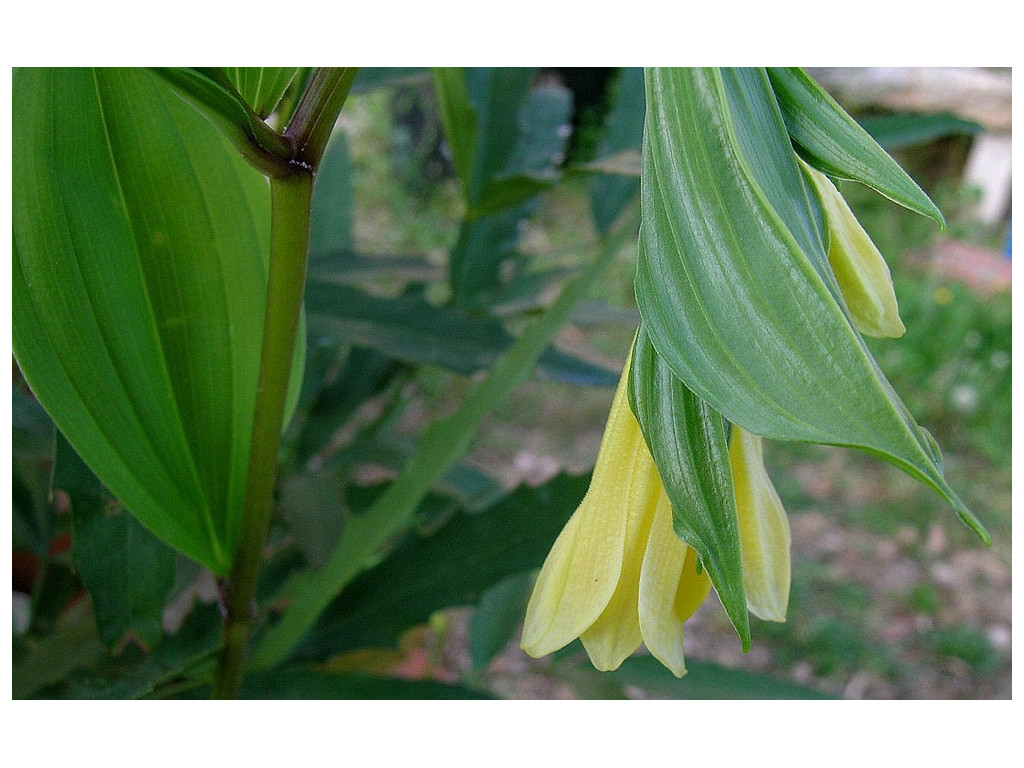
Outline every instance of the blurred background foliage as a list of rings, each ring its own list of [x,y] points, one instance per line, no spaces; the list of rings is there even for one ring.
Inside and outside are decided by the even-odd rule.
[[[932,431],[945,452],[947,477],[993,534],[994,546],[985,550],[944,509],[941,499],[894,468],[853,451],[797,444],[766,445],[770,472],[790,515],[794,542],[793,588],[787,624],[753,622],[754,649],[746,656],[715,599],[687,624],[689,674],[679,681],[642,654],[608,676],[592,671],[577,643],[545,661],[528,659],[518,649],[518,632],[534,571],[586,488],[616,381],[639,318],[632,294],[635,248],[626,248],[523,385],[487,417],[466,459],[449,470],[417,511],[415,524],[337,598],[283,668],[250,677],[244,695],[282,698],[621,697],[722,698],[743,697],[1008,698],[1010,694],[1011,305],[1009,284],[992,286],[944,271],[935,255],[948,243],[968,244],[983,267],[1007,258],[1008,220],[980,224],[971,212],[978,192],[963,181],[963,167],[980,125],[957,116],[864,110],[854,113],[918,180],[947,216],[947,231],[851,183],[842,190],[891,266],[907,335],[899,340],[869,340],[882,368],[919,422]],[[529,177],[544,182],[488,214],[470,219],[441,122],[435,92],[426,70],[364,70],[344,111],[317,183],[307,300],[309,353],[300,409],[285,437],[278,512],[258,601],[272,622],[280,589],[298,568],[323,564],[348,517],[366,509],[409,456],[426,424],[455,410],[476,375],[490,367],[539,308],[546,306],[636,196],[636,178],[577,172],[586,164],[638,146],[643,110],[642,72],[581,68],[472,72],[470,93],[503,88],[504,101],[476,101],[495,135],[490,181]],[[220,636],[215,584],[199,567],[170,552],[120,510],[63,442],[57,441],[55,481],[53,427],[14,370],[14,695],[55,697],[202,696]],[[150,580],[147,600],[112,574],[81,567],[90,548],[116,547],[126,554],[120,566]]]

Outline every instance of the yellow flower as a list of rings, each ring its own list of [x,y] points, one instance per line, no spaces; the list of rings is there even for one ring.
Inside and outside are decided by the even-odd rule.
[[[628,360],[613,402],[588,493],[555,542],[543,566],[528,605],[521,645],[534,658],[552,653],[579,637],[595,668],[604,671],[614,670],[642,644],[679,678],[686,673],[683,648],[684,624],[703,603],[712,586],[706,571],[697,569],[697,554],[673,530],[671,504],[638,423],[629,406],[626,393],[630,365]],[[790,533],[786,514],[764,467],[761,438],[732,425],[730,441],[730,457],[739,522],[744,580],[749,610],[764,620],[785,621],[790,581]]]
[[[842,195],[828,177],[804,163],[804,168],[813,182],[823,202],[830,232],[829,260],[856,327],[864,335],[882,338],[898,338],[906,332],[900,317],[890,271],[883,257],[855,217]]]
[[[628,361],[612,405],[589,491],[555,543],[543,566],[527,610],[521,647],[534,658],[554,652],[579,637],[597,670],[614,670],[644,642],[650,652],[677,676],[684,676],[683,624],[702,604],[712,586],[705,570],[698,573],[696,552],[675,535],[672,525],[672,508],[653,459],[627,401]]]
[[[744,580],[748,609],[761,619],[783,622],[786,617],[791,577],[790,548],[791,536],[787,517],[779,497],[764,467],[762,439],[733,424],[730,437],[730,458],[739,522]]]

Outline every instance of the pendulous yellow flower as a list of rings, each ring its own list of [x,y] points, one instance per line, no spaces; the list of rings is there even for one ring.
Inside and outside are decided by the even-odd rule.
[[[674,534],[672,508],[656,465],[628,403],[626,391],[630,365],[628,360],[613,401],[588,493],[555,542],[541,570],[527,609],[521,647],[534,658],[552,653],[579,637],[595,668],[604,671],[614,670],[642,644],[679,678],[686,673],[683,644],[684,624],[703,603],[712,586],[706,571],[698,569],[697,553]],[[764,468],[761,438],[732,425],[730,441],[730,459],[738,511],[744,579],[749,610],[764,620],[785,621],[790,581],[790,534],[787,516]]]
[[[527,609],[521,647],[534,658],[554,652],[579,637],[597,670],[614,670],[642,644],[678,677],[684,675],[683,624],[702,604],[712,586],[705,570],[698,573],[696,552],[677,537],[672,528],[672,508],[653,459],[627,401],[628,361],[614,399],[588,493],[556,541],[544,564]]]
[[[815,186],[824,205],[830,232],[829,260],[856,327],[863,335],[881,338],[898,338],[906,332],[900,317],[890,271],[883,257],[858,221],[839,191],[829,178],[804,162],[804,168]]]

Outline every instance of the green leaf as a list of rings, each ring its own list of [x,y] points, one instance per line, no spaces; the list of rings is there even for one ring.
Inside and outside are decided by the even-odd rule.
[[[805,188],[767,77],[756,71],[650,70],[642,189],[643,215],[636,286],[639,308],[652,343],[671,370],[691,390],[729,420],[760,436],[857,447],[887,460],[938,491],[984,541],[988,535],[945,480],[935,442],[916,424],[885,378],[844,310],[816,228],[820,221]]]
[[[509,575],[539,568],[558,534],[586,491],[589,478],[560,475],[538,488],[521,487],[490,508],[474,514],[458,514],[432,536],[410,535],[380,564],[356,578],[328,608],[306,642],[297,650],[298,659],[324,659],[348,650],[364,647],[386,647],[395,645],[403,631],[427,620],[432,613],[444,607],[474,605],[488,588]]]
[[[379,88],[392,86],[400,84],[425,80],[429,77],[430,71],[424,67],[361,67],[352,88],[352,93],[364,93]]]
[[[471,182],[473,175],[478,129],[477,113],[470,99],[465,68],[459,67],[432,68],[433,80],[442,122],[456,169],[462,181],[464,195],[469,202]]]
[[[276,108],[300,69],[296,67],[230,67],[223,70],[240,95],[257,116],[265,120]]]
[[[248,166],[207,120],[145,70],[115,69],[22,69],[14,77],[13,184],[13,344],[16,357],[31,388],[78,453],[111,491],[158,537],[219,573],[228,572],[239,533],[261,347],[269,249],[269,189],[265,178]]]
[[[222,640],[222,617],[217,604],[196,605],[177,632],[169,636],[154,650],[148,653],[136,648],[129,648],[117,658],[104,656],[97,665],[71,673],[59,685],[46,691],[47,698],[109,700],[136,699],[151,695],[163,686],[175,689],[202,690],[201,680],[209,675]]]
[[[807,161],[820,171],[834,177],[859,181],[905,207],[935,220],[941,226],[946,225],[941,212],[911,178],[878,144],[875,140],[844,111],[827,92],[800,68],[784,67],[770,67],[767,72],[789,134]]]
[[[219,68],[182,68],[153,68],[153,72],[164,80],[177,94],[210,120],[238,152],[265,173],[277,174],[289,172],[287,162],[293,151],[285,139],[270,128],[237,91],[225,72]]]
[[[306,301],[311,333],[336,337],[378,350],[396,359],[412,363],[438,365],[465,375],[489,368],[515,339],[496,318],[473,318],[455,309],[434,305],[417,295],[407,295],[391,298],[376,297],[350,286],[310,280],[307,286]],[[614,383],[615,374],[549,347],[538,362],[538,370],[554,380],[603,384]]]
[[[634,347],[629,388],[630,402],[659,471],[667,493],[672,502],[674,530],[685,542],[695,549],[743,643],[744,651],[750,648],[750,632],[745,591],[738,518],[724,422],[719,414],[686,387],[658,354],[641,325]]]
[[[467,199],[471,208],[481,203],[484,185],[495,176],[519,170],[510,163],[519,148],[521,131],[519,123],[524,106],[531,95],[530,86],[535,73],[534,69],[522,67],[473,67],[466,70],[466,89],[476,115],[476,126],[474,154]]]
[[[97,479],[62,437],[56,445],[53,488],[65,491],[68,496],[74,523],[73,559],[76,568],[92,599],[96,621],[101,639],[108,648],[117,650],[133,638],[148,647],[155,646],[163,637],[162,619],[167,595],[175,581],[176,552],[153,535],[106,493]]]
[[[530,87],[533,70],[517,68],[472,68],[466,72],[464,93],[458,102],[463,113],[472,106],[473,121],[464,116],[454,138],[448,140],[464,146],[452,149],[469,155],[470,133],[474,142],[470,171],[463,175],[467,214],[449,261],[454,304],[484,312],[506,281],[507,270],[517,271],[516,249],[523,221],[535,211],[538,195],[559,179],[558,167],[566,147],[571,109],[571,96],[566,88],[551,86]],[[454,120],[449,117],[445,130]]]
[[[701,700],[791,700],[826,699],[831,698],[811,688],[776,679],[763,674],[726,668],[717,664],[687,659],[687,675],[680,679],[673,675],[652,656],[635,656],[626,660],[619,669],[610,674],[625,685],[639,688],[645,692],[658,698]]]
[[[345,131],[336,131],[332,136],[317,172],[312,208],[309,251],[311,270],[326,254],[337,251],[348,252],[353,248],[353,222],[354,214],[351,161]]]
[[[506,648],[522,624],[526,609],[535,581],[534,573],[525,573],[506,578],[484,593],[470,622],[470,653],[474,669],[481,669]]]
[[[637,158],[641,152],[645,109],[644,69],[640,67],[630,67],[621,69],[614,93],[614,101],[605,123],[604,133],[596,160],[591,165],[600,167],[602,160],[623,156],[623,153],[635,151]],[[639,194],[639,179],[615,174],[601,174],[590,185],[591,205],[598,232],[606,233],[624,210]]]
[[[934,114],[896,113],[892,114],[862,117],[858,119],[859,125],[881,146],[889,151],[928,143],[944,137],[958,135],[974,136],[985,130],[981,124],[947,113]]]

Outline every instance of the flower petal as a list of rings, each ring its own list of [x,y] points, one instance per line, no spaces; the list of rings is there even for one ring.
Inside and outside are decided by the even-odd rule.
[[[734,424],[730,435],[730,459],[733,475],[739,521],[744,571],[744,582],[749,610],[761,619],[776,621],[785,621],[791,578],[790,551],[791,536],[787,515],[764,467],[762,441],[760,437],[746,431]]]
[[[901,320],[890,271],[883,257],[855,216],[839,191],[827,176],[805,164],[804,168],[814,184],[822,200],[828,220],[830,233],[829,260],[856,327],[864,335],[882,338],[898,338],[906,332]]]
[[[675,534],[672,524],[672,507],[666,493],[662,489],[650,533],[641,573],[638,605],[640,626],[645,645],[652,654],[679,678],[686,674],[684,655],[684,623],[703,603],[711,588],[711,582],[706,571],[696,572],[696,551],[689,547]]]
[[[602,614],[580,637],[595,668],[602,671],[614,670],[641,645],[642,639],[638,610],[641,573],[646,548],[659,498],[664,492],[658,472],[637,425],[637,439],[631,464],[618,470],[628,476],[630,486],[628,502],[622,511],[626,518],[626,532],[620,576],[615,591]]]
[[[529,655],[539,657],[555,651],[578,637],[598,619],[612,598],[620,577],[627,534],[627,511],[630,507],[638,445],[646,451],[638,424],[629,407],[626,395],[629,368],[627,364],[615,395],[588,492],[554,544],[542,568],[528,605],[521,645]]]

